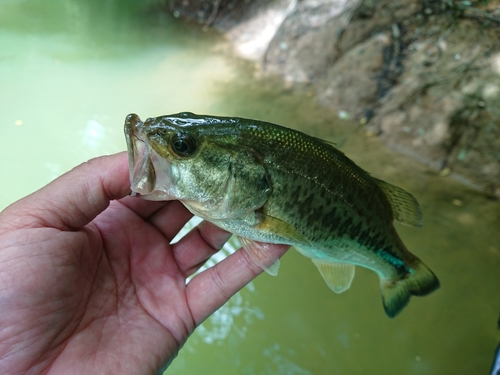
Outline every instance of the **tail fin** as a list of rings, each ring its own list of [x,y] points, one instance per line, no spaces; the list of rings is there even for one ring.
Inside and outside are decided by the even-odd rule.
[[[440,285],[439,281],[432,271],[423,263],[419,259],[415,259],[413,264],[409,273],[403,277],[395,280],[381,279],[381,289],[384,308],[387,315],[392,318],[396,316],[406,306],[410,299],[411,295],[424,296],[439,288]]]

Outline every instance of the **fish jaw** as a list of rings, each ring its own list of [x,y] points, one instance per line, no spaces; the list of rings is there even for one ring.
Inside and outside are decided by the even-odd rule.
[[[138,115],[131,114],[126,117],[124,129],[127,145],[129,164],[129,172],[132,196],[139,196],[144,199],[151,200],[171,200],[178,199],[174,182],[176,169],[171,160],[160,156],[151,146],[147,137],[148,121],[142,122]]]

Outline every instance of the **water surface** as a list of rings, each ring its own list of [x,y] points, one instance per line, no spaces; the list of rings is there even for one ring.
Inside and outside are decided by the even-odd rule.
[[[218,52],[222,43],[217,37],[184,26],[173,19],[149,8],[154,2],[118,1],[39,0],[0,2],[0,171],[2,185],[0,208],[33,191],[74,166],[92,157],[125,150],[122,128],[125,115],[135,111],[143,118],[182,111],[255,118],[280,123],[335,142],[350,157],[374,175],[404,188],[416,196],[422,204],[425,228],[421,229],[396,226],[407,247],[429,265],[441,280],[442,288],[428,297],[412,299],[408,307],[395,319],[388,319],[383,311],[377,277],[373,272],[358,268],[351,290],[338,296],[329,290],[310,261],[292,250],[283,257],[279,276],[274,278],[265,274],[259,277],[204,323],[192,336],[169,368],[167,374],[450,374],[484,374],[488,372],[499,337],[496,327],[500,306],[500,210],[498,202],[436,173],[417,163],[382,147],[376,138],[366,136],[357,124],[339,122],[337,115],[315,105],[314,98],[306,90],[289,90],[270,80],[257,82],[252,78],[251,67]],[[227,247],[215,261],[235,249]]]

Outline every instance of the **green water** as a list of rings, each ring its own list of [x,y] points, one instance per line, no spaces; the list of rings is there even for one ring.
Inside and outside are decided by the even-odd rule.
[[[192,335],[166,373],[171,374],[435,374],[484,374],[488,372],[499,337],[496,325],[500,308],[500,207],[498,203],[381,146],[377,138],[369,138],[354,124],[341,123],[336,115],[316,106],[308,93],[283,89],[273,81],[257,82],[251,78],[250,67],[221,53],[222,40],[182,25],[157,11],[150,11],[155,1],[114,1],[54,0],[4,1],[0,2],[0,176],[2,184],[0,208],[33,191],[79,163],[94,156],[126,150],[122,129],[124,117],[133,111],[144,117],[185,111],[256,118],[283,124],[335,142],[350,157],[374,175],[405,188],[418,198],[423,208],[426,227],[419,229],[396,226],[407,247],[429,265],[441,280],[442,288],[430,296],[413,299],[400,316],[390,320],[383,312],[376,274],[359,268],[350,291],[336,296],[326,286],[310,261],[292,250],[283,257],[279,277],[260,276],[209,319]]]

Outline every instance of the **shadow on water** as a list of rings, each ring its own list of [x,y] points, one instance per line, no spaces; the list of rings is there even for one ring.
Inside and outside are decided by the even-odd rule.
[[[293,250],[284,255],[279,277],[260,276],[209,319],[192,335],[166,374],[368,374],[483,374],[488,373],[499,338],[496,324],[500,307],[500,208],[499,203],[382,146],[377,138],[367,136],[359,125],[340,121],[337,115],[317,106],[307,87],[290,89],[271,79],[255,81],[251,64],[242,63],[213,50],[222,43],[216,36],[203,34],[151,9],[155,2],[122,1],[32,0],[0,2],[0,80],[3,88],[0,92],[0,171],[3,187],[0,208],[36,189],[75,165],[93,156],[125,150],[121,124],[128,113],[135,112],[144,117],[185,111],[254,118],[282,124],[334,142],[354,161],[375,176],[402,187],[417,197],[424,211],[424,229],[396,226],[407,247],[433,269],[440,279],[442,288],[430,296],[412,299],[408,307],[395,319],[388,319],[383,312],[377,277],[373,272],[360,268],[350,290],[340,295],[333,294],[326,286],[311,262]],[[212,262],[233,251],[238,245],[233,242]]]

